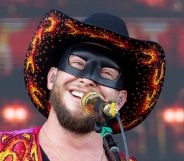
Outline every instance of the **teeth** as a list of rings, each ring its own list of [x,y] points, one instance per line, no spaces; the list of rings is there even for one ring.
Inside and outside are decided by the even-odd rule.
[[[80,97],[83,97],[84,93],[79,92],[75,91],[70,92],[72,93],[72,95],[82,98]]]

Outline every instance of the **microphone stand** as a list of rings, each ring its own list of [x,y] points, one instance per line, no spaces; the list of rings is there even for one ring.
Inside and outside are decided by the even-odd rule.
[[[112,160],[113,161],[121,161],[121,158],[119,153],[119,149],[116,142],[114,140],[112,134],[112,129],[110,127],[104,126],[100,123],[96,123],[95,129],[97,133],[101,133],[101,135],[103,139],[104,143],[104,149],[105,147],[106,151],[111,152],[108,154]]]

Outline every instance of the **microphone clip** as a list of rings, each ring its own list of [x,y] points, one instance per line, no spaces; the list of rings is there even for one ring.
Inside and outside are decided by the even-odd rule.
[[[105,148],[107,152],[108,158],[111,158],[112,161],[121,161],[121,158],[119,153],[119,149],[117,145],[117,142],[115,142],[113,136],[113,132],[111,128],[107,126],[104,126],[104,124],[97,122],[96,121],[95,130],[97,133],[101,133],[101,135],[103,139],[104,144],[104,148]]]

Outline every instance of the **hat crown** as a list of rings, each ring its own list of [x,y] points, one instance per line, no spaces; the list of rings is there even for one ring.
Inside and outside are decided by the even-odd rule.
[[[127,37],[129,36],[127,27],[126,26],[123,20],[119,17],[111,14],[100,12],[96,13],[95,13],[90,16],[83,21],[85,23],[96,26],[102,28],[112,31]]]

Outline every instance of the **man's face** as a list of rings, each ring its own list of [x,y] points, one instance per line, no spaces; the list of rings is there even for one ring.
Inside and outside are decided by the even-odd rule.
[[[58,68],[51,68],[48,77],[48,87],[51,91],[50,100],[52,106],[57,116],[59,122],[61,126],[73,132],[82,134],[90,132],[94,130],[95,124],[97,122],[103,122],[104,120],[101,116],[97,114],[95,115],[91,115],[87,114],[81,109],[80,105],[81,97],[88,92],[95,91],[102,95],[105,101],[113,101],[117,102],[121,96],[122,102],[119,106],[123,106],[122,105],[126,99],[126,92],[122,90],[121,92],[117,90],[97,83],[93,80],[86,78],[77,77],[73,75],[57,69]],[[74,68],[78,70],[83,70],[86,65],[86,60],[81,57],[77,55],[71,55],[69,58],[69,65]],[[116,79],[118,74],[118,70],[111,67],[105,66],[100,69],[100,76],[106,79],[112,80]],[[54,83],[49,81],[52,74],[54,74],[57,76]]]
[[[103,122],[103,118],[99,115],[89,115],[83,112],[80,106],[80,100],[83,94],[88,92],[90,88],[86,87],[86,88],[80,83],[76,77],[62,71],[58,71],[56,82],[54,84],[50,94],[50,101],[53,108],[56,114],[58,120],[61,126],[72,132],[80,134],[84,134],[93,131],[96,122]]]

